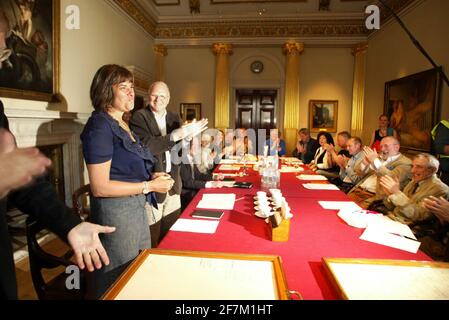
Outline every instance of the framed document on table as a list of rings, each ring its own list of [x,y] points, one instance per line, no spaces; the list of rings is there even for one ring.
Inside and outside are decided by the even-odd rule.
[[[203,252],[151,249],[147,249],[140,254],[105,294],[102,299],[109,300],[213,300],[267,300],[288,299],[288,291],[280,257],[268,255],[236,254],[211,252]]]
[[[428,261],[398,260],[354,259],[344,258],[323,258],[323,264],[326,272],[339,296],[343,299],[368,300],[426,300],[449,299],[449,263]]]

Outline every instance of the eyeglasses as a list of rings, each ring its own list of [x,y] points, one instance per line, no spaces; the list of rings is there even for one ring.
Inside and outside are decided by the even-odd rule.
[[[151,94],[150,97],[155,100],[165,101],[167,98],[166,96],[160,95]]]

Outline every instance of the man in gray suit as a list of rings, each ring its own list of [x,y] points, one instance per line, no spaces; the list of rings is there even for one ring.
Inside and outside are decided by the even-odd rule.
[[[149,92],[149,105],[145,108],[139,110],[134,113],[130,121],[130,127],[140,138],[143,144],[147,146],[158,161],[155,166],[154,170],[169,173],[175,182],[173,188],[167,194],[156,193],[158,208],[148,206],[147,210],[149,217],[152,241],[152,246],[155,248],[178,218],[181,212],[181,207],[180,194],[182,186],[179,163],[173,163],[173,158],[177,158],[181,149],[180,143],[187,142],[207,128],[207,119],[183,125],[179,115],[167,110],[170,99],[170,92],[168,86],[163,82],[158,81],[150,85]]]

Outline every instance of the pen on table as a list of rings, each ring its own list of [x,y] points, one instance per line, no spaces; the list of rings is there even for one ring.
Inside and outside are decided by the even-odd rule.
[[[419,241],[418,240],[408,236],[397,233],[391,233],[394,235],[400,236],[400,237],[415,241]]]

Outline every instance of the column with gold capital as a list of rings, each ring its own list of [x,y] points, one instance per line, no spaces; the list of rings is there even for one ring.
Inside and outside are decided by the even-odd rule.
[[[155,55],[154,74],[154,81],[164,81],[165,76],[164,71],[164,57],[167,56],[167,47],[162,44],[158,44],[153,46],[153,50]]]
[[[352,48],[352,53],[354,56],[354,67],[353,90],[352,115],[351,124],[351,135],[361,137],[362,133],[364,110],[364,99],[365,79],[366,59],[366,55],[368,47],[368,43],[360,43]]]
[[[295,41],[285,43],[282,48],[283,53],[286,57],[286,73],[285,88],[284,111],[284,139],[286,144],[287,154],[291,154],[296,145],[297,137],[297,131],[299,123],[299,58],[304,50],[304,44],[300,42],[293,42]]]
[[[230,128],[230,122],[229,115],[230,111],[230,99],[229,62],[229,57],[233,52],[232,44],[220,43],[214,43],[212,46],[212,51],[216,57],[215,80],[215,128],[219,129]]]

